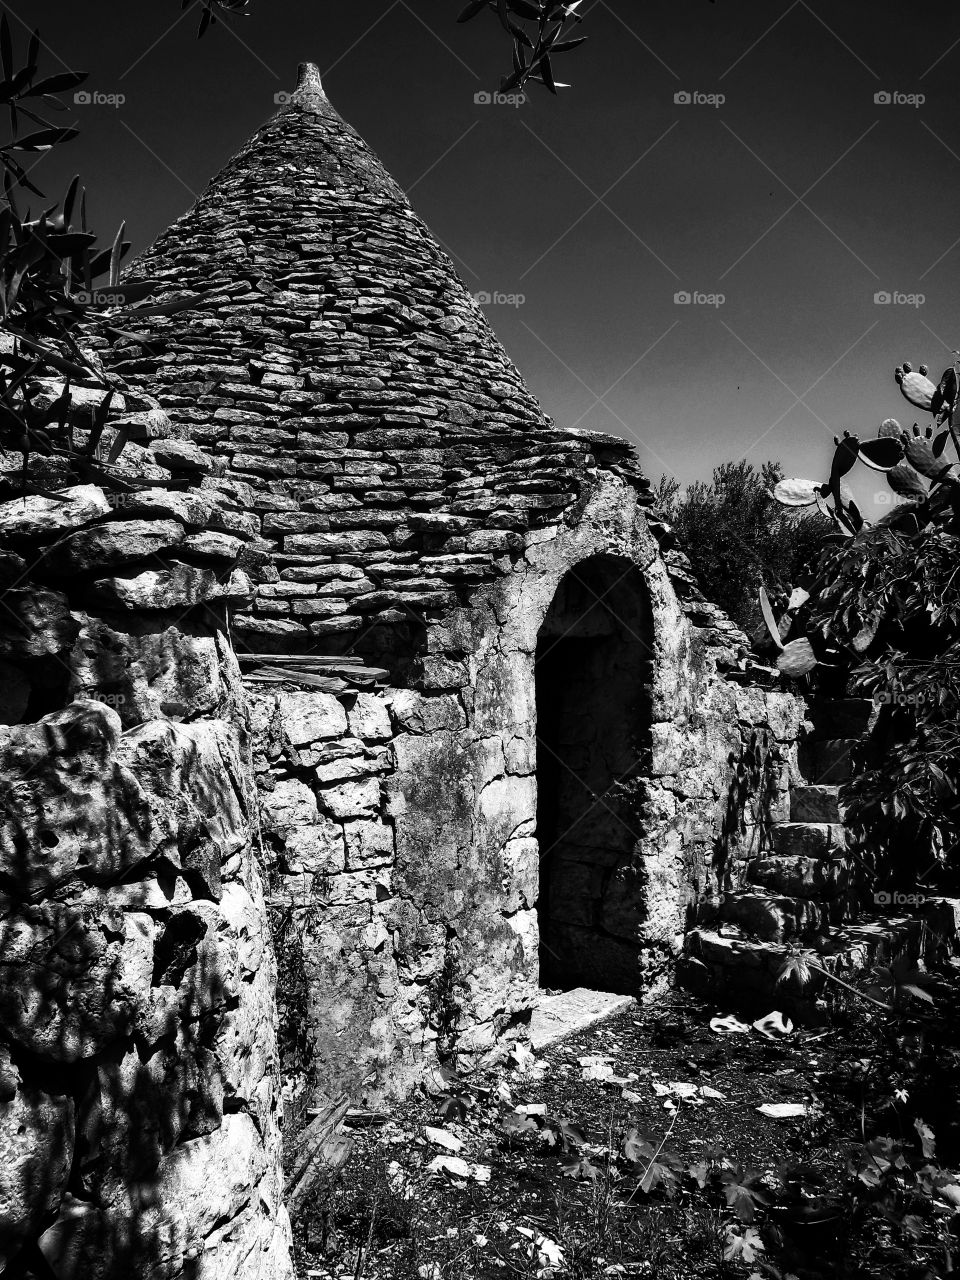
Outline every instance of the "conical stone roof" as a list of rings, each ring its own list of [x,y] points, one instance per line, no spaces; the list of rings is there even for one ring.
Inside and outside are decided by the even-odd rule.
[[[528,528],[560,518],[601,466],[616,469],[646,489],[626,442],[594,433],[561,431],[546,418],[440,247],[371,150],[329,104],[314,64],[303,64],[296,91],[212,182],[195,206],[138,259],[129,275],[168,282],[172,296],[191,289],[214,291],[205,308],[143,322],[144,344],[119,343],[108,359],[119,373],[153,390],[171,417],[220,462],[221,479],[209,479],[256,521],[267,566],[252,609],[236,622],[250,646],[288,650],[353,637],[372,623],[399,624],[440,614],[456,596],[510,566]]]

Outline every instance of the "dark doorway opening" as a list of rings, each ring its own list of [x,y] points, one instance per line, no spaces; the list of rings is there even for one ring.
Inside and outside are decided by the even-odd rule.
[[[597,557],[576,567],[563,580],[539,633],[536,662],[538,815],[537,831],[540,848],[540,883],[538,903],[541,987],[566,989],[582,985],[613,991],[635,991],[638,981],[639,928],[646,914],[641,862],[643,786],[650,764],[650,687],[652,652],[646,590],[638,568],[616,557]]]

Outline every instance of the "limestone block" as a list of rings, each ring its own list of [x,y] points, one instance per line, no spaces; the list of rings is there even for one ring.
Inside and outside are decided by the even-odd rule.
[[[365,869],[354,871],[348,871],[332,878],[329,884],[328,901],[331,908],[350,907],[363,903],[371,904],[384,901],[390,895],[391,889],[388,870],[384,869]]]
[[[319,740],[340,737],[347,732],[347,716],[342,705],[333,695],[319,692],[282,693],[278,699],[280,722],[283,731],[294,746],[303,746]]]
[[[93,485],[81,485],[62,490],[54,496],[45,497],[38,494],[30,494],[0,503],[0,539],[5,541],[12,538],[49,539],[81,528],[85,525],[111,514],[111,507],[101,488]]]
[[[353,870],[384,865],[391,863],[395,855],[393,827],[380,822],[372,821],[347,822],[343,829],[346,842],[346,865],[348,869]]]
[[[138,573],[96,580],[91,586],[94,596],[125,609],[150,611],[191,608],[202,602],[215,599],[241,603],[252,599],[253,589],[248,577],[241,571],[223,573],[182,563],[171,563],[168,567],[144,570]]]
[[[689,733],[672,723],[656,723],[651,726],[653,769],[656,774],[662,776],[672,776],[681,772],[688,758],[689,746]]]
[[[289,874],[296,875],[307,873],[314,875],[330,875],[342,872],[345,868],[344,828],[337,822],[316,812],[310,825],[297,825],[284,833],[284,843],[286,870]]]
[[[183,471],[207,473],[212,470],[213,463],[211,458],[195,444],[185,440],[163,439],[153,441],[149,449],[160,465],[174,471]]]
[[[457,731],[466,728],[467,718],[459,698],[454,694],[445,694],[426,696],[414,690],[397,690],[390,693],[389,702],[391,718],[396,727],[417,735],[445,730]]]
[[[264,819],[267,824],[280,830],[299,827],[316,822],[318,815],[317,801],[313,791],[304,783],[296,779],[285,779],[278,782],[273,790],[263,797],[262,807]]]
[[[210,524],[216,495],[194,491],[182,491],[159,487],[155,487],[112,496],[113,510],[124,518],[173,519],[180,521],[189,531],[206,530]]]
[[[319,784],[325,784],[367,777],[378,770],[376,762],[368,760],[363,753],[356,755],[340,755],[333,759],[317,764],[314,769],[314,774]]]
[[[423,672],[420,683],[425,691],[438,691],[462,688],[470,684],[469,672],[464,662],[438,655],[423,658]]]
[[[471,772],[478,788],[482,790],[490,783],[503,777],[506,772],[503,741],[500,737],[489,737],[476,742],[473,748],[473,764]]]
[[[119,760],[133,773],[148,796],[154,830],[173,829],[181,839],[201,823],[208,834],[226,853],[248,842],[250,834],[248,799],[243,788],[243,755],[234,727],[225,721],[212,720],[178,726],[167,721],[154,721],[123,734],[118,752]]]
[[[271,956],[250,978],[243,988],[245,998],[224,1013],[211,1044],[223,1081],[226,1096],[247,1104],[260,1128],[265,1132],[273,1103],[273,1073],[276,1067],[274,1042],[263,1034],[264,1025],[274,1025],[276,998],[274,986],[276,978],[275,965]]]
[[[68,599],[63,593],[36,587],[7,590],[3,596],[4,609],[0,613],[0,656],[15,658],[41,657],[50,654],[58,654],[70,648],[80,631],[80,625],[70,611]]]
[[[229,534],[211,530],[191,534],[184,539],[181,548],[182,552],[199,558],[224,562],[236,560],[241,554],[251,554],[245,547],[244,540]]]
[[[53,551],[48,558],[50,565],[59,571],[80,573],[101,571],[105,568],[149,558],[178,546],[185,541],[186,534],[183,526],[177,520],[117,520],[80,530]]]
[[[349,731],[355,737],[372,742],[380,742],[388,740],[392,735],[389,712],[383,698],[367,693],[359,693],[355,703],[348,713]]]
[[[166,439],[175,435],[177,430],[166,413],[162,409],[156,408],[127,414],[115,419],[111,417],[109,425],[111,431],[115,434],[121,430],[125,430],[130,440],[141,442]]]
[[[317,800],[320,807],[335,818],[342,820],[369,816],[379,811],[381,798],[380,783],[374,779],[360,781],[352,781],[336,786],[321,788],[317,794]]]
[[[81,629],[70,655],[73,696],[104,699],[117,708],[125,728],[172,715],[193,718],[202,715],[217,715],[229,710],[237,686],[236,659],[228,644],[212,630],[222,605],[210,602],[199,618],[163,618],[165,626],[132,610],[118,623],[81,615]]]

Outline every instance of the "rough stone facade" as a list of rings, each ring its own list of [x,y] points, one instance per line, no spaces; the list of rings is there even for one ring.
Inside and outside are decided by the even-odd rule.
[[[129,460],[112,471],[113,486],[57,485],[58,460],[36,460],[29,476],[52,494],[20,498],[21,473],[0,478],[3,583],[0,652],[3,698],[0,726],[0,1265],[38,1248],[59,1280],[105,1280],[128,1276],[254,1279],[289,1276],[289,1225],[283,1205],[274,1020],[275,972],[254,843],[256,804],[240,675],[229,637],[228,606],[251,593],[241,559],[243,515],[202,488],[210,463],[182,441],[172,471],[173,452],[158,441],[152,450],[129,445]],[[134,395],[118,404],[109,435],[147,415],[156,427],[163,413]],[[135,492],[125,486],[124,474],[153,484]],[[90,426],[80,410],[74,428]]]
[[[273,907],[283,922],[277,944],[299,981],[285,994],[298,1014],[284,1038],[290,1095],[297,1098],[346,1087],[371,1102],[403,1092],[426,1066],[453,1054],[467,1067],[524,1035],[541,985],[589,985],[652,997],[663,990],[676,964],[696,902],[719,895],[726,869],[751,845],[759,816],[746,801],[731,824],[731,768],[763,734],[773,755],[764,811],[782,813],[794,767],[800,708],[791,695],[724,678],[720,669],[737,655],[686,620],[633,488],[610,476],[598,484],[575,524],[539,532],[508,571],[428,632],[419,678],[377,694],[255,693],[263,827]],[[607,653],[598,667],[562,655],[566,682],[579,704],[563,703],[566,752],[558,777],[543,766],[556,750],[539,722],[552,703],[534,674],[547,649],[557,652],[555,604],[572,578],[590,601],[569,597],[561,635],[576,648],[600,634]],[[553,839],[544,835],[544,797],[554,787],[565,810]],[[621,736],[614,759],[604,755],[615,729]],[[607,738],[596,744],[598,722]]]
[[[700,595],[625,441],[557,427],[545,417],[404,194],[324,97],[315,68],[304,67],[298,91],[134,269],[177,294],[190,287],[211,291],[203,308],[143,323],[144,340],[100,349],[110,378],[123,380],[103,442],[128,436],[110,485],[78,484],[49,461],[27,477],[56,496],[20,500],[16,473],[1,483],[3,601],[0,738],[0,1010],[1,1253],[39,1246],[59,1276],[281,1280],[290,1273],[278,1115],[289,1147],[310,1107],[345,1090],[359,1103],[401,1095],[429,1066],[454,1056],[468,1069],[525,1036],[540,986],[582,983],[652,997],[671,979],[696,904],[719,893],[727,863],[750,838],[751,800],[737,785],[737,767],[762,735],[773,749],[764,804],[782,808],[794,770],[800,707],[751,662],[744,637]]]

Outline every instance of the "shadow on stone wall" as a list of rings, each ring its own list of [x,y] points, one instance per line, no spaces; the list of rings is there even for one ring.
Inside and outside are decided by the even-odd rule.
[[[262,1149],[270,1127],[269,1064],[244,1008],[264,958],[250,886],[249,839],[237,750],[225,725],[150,723],[121,736],[118,716],[102,704],[78,702],[41,722],[0,730],[0,1146],[0,1259],[4,1277],[73,1280],[242,1274],[241,1267],[205,1270],[204,1253],[227,1251],[224,1228],[261,1206],[253,1193],[268,1164]]]

